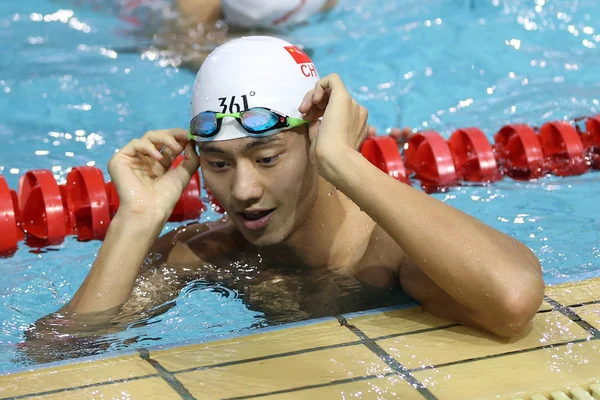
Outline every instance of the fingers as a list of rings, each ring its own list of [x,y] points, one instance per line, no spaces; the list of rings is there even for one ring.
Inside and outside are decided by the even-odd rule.
[[[134,139],[121,149],[118,154],[130,157],[135,157],[138,155],[144,155],[149,157],[158,161],[164,161],[168,163],[172,162],[174,155],[180,154],[184,147],[187,141],[186,132],[182,129],[173,129],[169,130],[149,131],[143,137],[138,139]]]
[[[139,155],[145,155],[156,160],[162,160],[163,156],[160,152],[156,147],[156,145],[148,140],[137,139],[133,139],[118,152],[117,154],[130,157],[135,157]]]
[[[314,91],[314,89],[311,89],[311,90],[307,92],[302,101],[299,107],[299,111],[303,114],[305,114],[308,112],[312,105],[312,99]]]
[[[187,138],[184,135],[182,140],[181,129],[173,129],[169,130],[148,131],[142,138],[142,140],[146,139],[153,143],[158,150],[162,150],[164,153],[164,149],[169,149],[172,154],[176,155],[182,152],[186,142],[187,142]]]
[[[176,176],[181,183],[181,190],[183,190],[188,184],[195,173],[196,173],[200,166],[200,158],[197,153],[193,142],[188,142],[185,147],[184,152],[184,159],[176,168],[168,170],[165,174],[165,177],[172,176],[172,175]]]
[[[325,110],[332,96],[338,97],[345,96],[350,97],[339,75],[335,74],[330,74],[316,83],[315,88],[308,92],[300,105],[299,110],[307,120],[313,120],[322,117]]]
[[[143,136],[154,143],[157,149],[160,147],[160,151],[163,157],[159,162],[161,170],[154,170],[159,173],[163,173],[170,169],[177,156],[182,152],[189,140],[187,137],[187,131],[183,129],[168,129],[170,130],[150,131]]]
[[[200,158],[196,151],[196,148],[194,142],[188,142],[185,148],[184,153],[184,161],[176,168],[181,170],[186,173],[186,176],[192,177],[196,173],[200,166]]]

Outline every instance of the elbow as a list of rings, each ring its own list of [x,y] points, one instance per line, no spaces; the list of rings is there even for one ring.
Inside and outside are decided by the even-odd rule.
[[[539,277],[532,278],[522,282],[518,287],[512,287],[504,293],[498,304],[497,313],[492,319],[488,330],[497,335],[502,337],[509,338],[516,336],[524,332],[536,314],[543,300],[545,286],[540,272]]]

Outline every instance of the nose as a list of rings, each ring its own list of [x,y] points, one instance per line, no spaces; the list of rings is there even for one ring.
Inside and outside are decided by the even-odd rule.
[[[261,182],[260,175],[251,163],[239,163],[236,168],[234,174],[233,186],[231,192],[232,197],[243,207],[248,207],[260,200],[263,194],[263,186]]]

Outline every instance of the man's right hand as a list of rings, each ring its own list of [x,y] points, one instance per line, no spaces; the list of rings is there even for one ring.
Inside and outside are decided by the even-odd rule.
[[[161,218],[163,223],[168,219],[181,195],[194,173],[198,170],[200,163],[194,144],[187,139],[187,131],[180,129],[148,131],[141,139],[134,139],[116,153],[108,163],[108,170],[119,196],[119,210],[126,213],[142,215],[154,218]],[[170,169],[174,159],[184,150],[185,160],[176,168]]]

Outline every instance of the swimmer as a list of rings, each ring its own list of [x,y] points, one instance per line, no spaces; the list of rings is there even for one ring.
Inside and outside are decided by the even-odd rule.
[[[95,320],[115,324],[139,313],[156,313],[157,307],[176,297],[180,289],[192,281],[218,282],[238,289],[248,306],[288,321],[369,308],[375,303],[354,304],[350,310],[335,298],[348,288],[396,305],[405,291],[429,313],[504,337],[514,336],[525,330],[543,300],[544,287],[539,260],[525,244],[408,185],[400,183],[371,164],[357,151],[367,135],[367,111],[350,96],[338,74],[321,77],[307,54],[281,39],[257,36],[231,40],[211,53],[197,74],[193,92],[190,129],[151,131],[125,145],[109,162],[108,169],[120,197],[120,206],[89,274],[72,299],[57,314],[38,320],[32,334],[58,332],[67,324],[71,333]],[[158,238],[184,188],[200,167],[207,187],[228,214],[221,220],[184,226]],[[175,157],[183,151],[185,159],[177,168],[170,168]]]
[[[207,55],[217,46],[233,38],[247,35],[249,31],[272,32],[305,23],[313,16],[331,10],[337,4],[337,0],[177,0],[176,4],[178,19],[167,21],[154,36],[154,43],[163,50],[163,54],[182,67],[197,71]],[[219,23],[224,20],[226,24]]]
[[[254,28],[273,29],[303,23],[310,17],[320,12],[328,11],[336,5],[337,0],[281,0],[275,1],[263,0],[177,0],[177,6],[180,16],[188,25],[207,24],[211,25],[220,20],[226,20],[231,27],[250,29]]]

